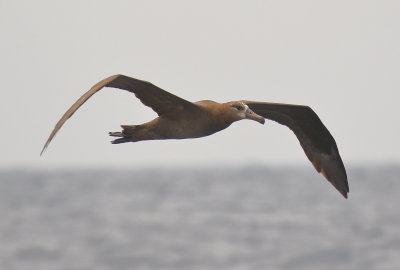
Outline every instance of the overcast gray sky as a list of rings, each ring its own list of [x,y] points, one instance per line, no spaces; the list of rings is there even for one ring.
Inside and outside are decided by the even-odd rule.
[[[2,77],[0,104],[1,141],[0,167],[42,167],[123,165],[133,168],[163,164],[169,166],[221,163],[232,165],[246,164],[273,165],[299,164],[308,166],[308,162],[296,138],[290,130],[273,122],[267,122],[264,127],[253,121],[240,121],[224,131],[209,137],[194,140],[149,142],[111,145],[108,131],[119,131],[119,124],[138,124],[156,117],[154,112],[140,103],[131,93],[107,88],[93,96],[66,124],[52,143],[43,157],[39,157],[40,150],[56,122],[69,106],[96,82],[112,74],[120,73],[150,81],[164,89],[192,101],[207,99],[226,101],[244,99],[309,105],[316,111],[335,138],[344,162],[350,164],[400,163],[399,95],[400,83],[400,1],[339,0],[333,1],[310,0],[240,1],[12,1],[0,0],[0,66]]]

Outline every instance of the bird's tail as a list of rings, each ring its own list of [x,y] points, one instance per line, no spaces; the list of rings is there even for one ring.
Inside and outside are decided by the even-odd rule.
[[[134,136],[135,132],[141,127],[138,125],[121,125],[121,126],[123,130],[120,132],[109,132],[109,135],[113,137],[121,137],[110,142],[113,144],[117,144],[136,141]]]

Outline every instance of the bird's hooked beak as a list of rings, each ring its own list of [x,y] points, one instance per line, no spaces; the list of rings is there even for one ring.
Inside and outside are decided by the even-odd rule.
[[[265,122],[265,118],[255,113],[249,108],[247,106],[245,113],[245,118],[248,119],[256,121],[262,124],[266,123]]]

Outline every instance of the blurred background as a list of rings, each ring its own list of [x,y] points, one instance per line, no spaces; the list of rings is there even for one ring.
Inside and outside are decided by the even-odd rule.
[[[2,128],[0,167],[0,267],[6,269],[259,269],[398,269],[400,248],[399,192],[400,152],[398,116],[400,56],[400,3],[396,1],[349,0],[345,1],[148,1],[0,1],[0,70],[3,75],[0,96],[0,121]],[[241,99],[310,105],[335,137],[349,176],[350,189],[349,200],[344,200],[311,166],[292,131],[271,121],[262,126],[253,121],[242,121],[213,136],[194,140],[143,142],[111,146],[107,131],[118,131],[121,124],[139,124],[155,117],[155,113],[129,93],[107,88],[94,95],[64,126],[43,156],[39,157],[40,150],[57,121],[76,99],[101,79],[119,73],[145,80],[190,101],[210,99],[222,102]]]

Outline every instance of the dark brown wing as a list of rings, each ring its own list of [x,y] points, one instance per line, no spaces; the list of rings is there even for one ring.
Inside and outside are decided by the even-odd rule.
[[[89,92],[97,86],[98,90],[92,90],[97,91],[104,87],[112,87],[121,89],[126,90],[135,94],[137,98],[139,98],[143,104],[150,107],[159,115],[168,116],[172,116],[177,113],[179,113],[183,110],[197,110],[198,108],[196,105],[186,100],[172,94],[160,88],[149,82],[137,79],[122,75],[115,75],[108,78],[114,78],[103,84],[99,83],[94,86]]]
[[[344,165],[341,159],[335,140],[316,114],[311,108],[307,106],[273,103],[268,103],[248,101],[244,101],[254,112],[266,118],[277,122],[290,128],[296,135],[305,153],[314,166],[317,171],[323,174],[328,181],[332,183],[335,188],[346,198],[349,191],[347,176]]]
[[[88,91],[79,98],[65,113],[55,126],[44,146],[41,152],[42,155],[58,131],[69,118],[74,114],[76,110],[90,98],[94,94],[104,87],[112,87],[128,91],[133,93],[140,99],[143,104],[152,108],[158,115],[168,117],[173,117],[175,113],[179,113],[183,110],[197,110],[198,108],[196,105],[172,94],[146,81],[136,79],[122,75],[113,75],[97,83]]]

